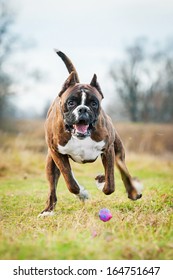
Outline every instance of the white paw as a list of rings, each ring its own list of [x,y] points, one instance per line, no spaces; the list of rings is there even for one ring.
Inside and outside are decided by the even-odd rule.
[[[105,183],[103,182],[104,183],[99,183],[97,179],[96,181],[96,185],[99,190],[102,191],[104,187]]]
[[[80,186],[80,190],[79,194],[76,195],[80,200],[84,201],[88,199],[89,199],[89,195],[87,190],[84,190],[86,189],[82,186]]]
[[[53,216],[54,215],[54,211],[44,211],[44,212],[39,214],[38,217],[39,219],[40,217]]]
[[[143,185],[137,178],[133,178],[132,180],[133,186],[137,192],[137,194],[141,195],[139,194],[141,194],[143,189]]]
[[[103,190],[105,183],[105,179],[104,175],[98,175],[95,179],[96,184],[97,188],[101,191],[103,191]]]

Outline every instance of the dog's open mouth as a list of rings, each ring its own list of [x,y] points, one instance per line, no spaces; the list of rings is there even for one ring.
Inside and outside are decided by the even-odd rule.
[[[87,133],[89,125],[81,124],[77,124],[73,125],[74,130],[78,133],[85,134]]]
[[[83,139],[86,137],[90,136],[92,127],[93,127],[92,124],[87,124],[80,122],[78,123],[73,125],[73,127],[72,134],[78,138]]]
[[[71,125],[66,124],[65,127],[66,127],[66,131],[70,132],[73,136],[80,139],[84,139],[89,136],[91,135],[91,133],[95,128],[95,122],[91,123],[87,123],[86,121],[80,121],[77,123],[75,123]]]

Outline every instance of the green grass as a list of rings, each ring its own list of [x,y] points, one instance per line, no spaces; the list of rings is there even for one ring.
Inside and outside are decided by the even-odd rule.
[[[90,199],[84,204],[79,201],[68,191],[61,176],[57,190],[58,198],[58,202],[54,216],[41,218],[36,218],[40,211],[44,208],[48,190],[44,172],[44,163],[45,155],[40,153],[15,150],[14,148],[13,153],[9,150],[1,153],[3,161],[0,194],[0,259],[105,259],[173,259],[173,200],[173,162],[169,160],[158,157],[139,155],[127,155],[127,161],[130,173],[138,177],[143,181],[144,185],[143,197],[138,201],[133,202],[128,199],[118,171],[115,171],[116,185],[116,190],[111,196],[106,196],[95,187],[94,177],[103,170],[99,159],[96,163],[84,165],[73,164],[74,173],[80,184],[84,185],[91,195]],[[109,222],[105,223],[99,220],[98,215],[99,210],[105,207],[109,208],[112,213],[113,217]]]
[[[50,217],[37,218],[38,214],[43,210],[47,196],[48,190],[44,169],[46,154],[43,127],[43,122],[23,121],[13,125],[13,132],[1,132],[0,165],[0,259],[91,259],[162,259],[166,260],[173,259],[173,184],[172,135],[171,128],[164,125],[141,125],[137,127],[133,124],[119,125],[118,129],[127,149],[134,152],[126,154],[128,168],[131,174],[140,178],[144,185],[143,198],[134,202],[128,199],[118,171],[115,167],[116,190],[112,195],[106,196],[95,187],[94,177],[103,172],[103,168],[99,160],[92,164],[81,165],[72,163],[74,173],[80,184],[85,186],[90,194],[90,199],[84,204],[74,197],[67,189],[61,176],[57,190],[58,200],[55,215]],[[105,207],[111,210],[113,217],[109,222],[105,223],[99,220],[98,213],[100,209]],[[160,130],[163,135],[159,136]]]

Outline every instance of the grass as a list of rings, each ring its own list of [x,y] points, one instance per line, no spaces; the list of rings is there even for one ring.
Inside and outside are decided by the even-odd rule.
[[[46,155],[43,134],[37,131],[36,135],[24,126],[22,133],[2,133],[1,163],[0,212],[0,259],[77,259],[146,259],[173,259],[173,172],[173,163],[171,156],[167,157],[144,154],[127,153],[127,162],[130,172],[141,179],[144,185],[143,196],[141,200],[134,202],[128,199],[118,172],[115,168],[116,190],[111,196],[106,196],[95,187],[94,177],[103,170],[100,160],[92,164],[81,165],[72,163],[75,176],[81,184],[85,186],[90,194],[90,199],[84,204],[79,201],[67,190],[62,176],[58,186],[58,202],[54,216],[41,218],[36,217],[44,207],[48,190],[44,170],[44,164]],[[99,220],[98,215],[99,210],[106,207],[110,209],[113,217],[109,222],[105,223]]]

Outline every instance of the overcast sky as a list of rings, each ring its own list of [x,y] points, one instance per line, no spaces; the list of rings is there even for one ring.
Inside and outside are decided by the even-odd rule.
[[[132,43],[138,37],[146,37],[151,42],[158,44],[162,43],[168,38],[173,37],[173,0],[79,0],[11,0],[11,5],[17,14],[14,30],[22,37],[25,42],[28,42],[35,47],[23,51],[12,59],[30,70],[36,68],[40,69],[45,73],[44,80],[39,82],[33,86],[27,77],[21,77],[20,82],[18,87],[19,97],[18,103],[19,107],[28,108],[34,111],[41,111],[46,100],[53,100],[57,94],[61,86],[68,75],[67,70],[58,56],[53,52],[53,48],[57,48],[65,52],[73,61],[78,71],[81,82],[89,83],[94,73],[96,73],[104,93],[111,91],[110,81],[108,77],[109,68],[112,61],[121,57],[125,47]]]

